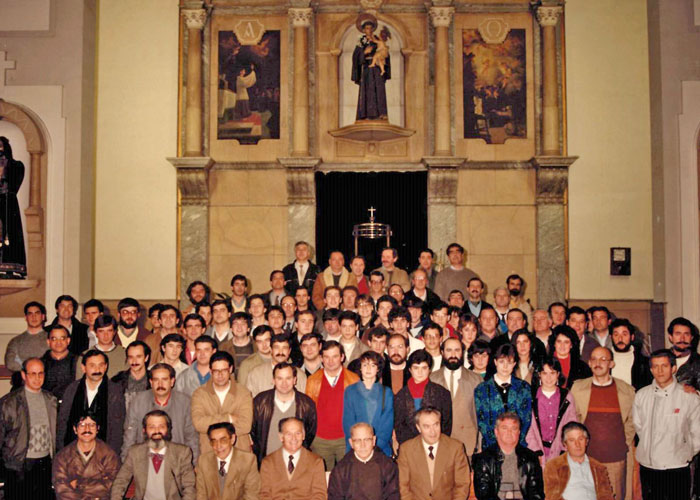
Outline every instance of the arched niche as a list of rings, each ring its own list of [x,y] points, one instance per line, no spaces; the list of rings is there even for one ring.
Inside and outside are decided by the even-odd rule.
[[[29,156],[29,161],[25,163],[25,177],[29,182],[28,204],[24,212],[24,218],[23,222],[26,238],[27,280],[0,280],[0,295],[22,292],[36,287],[44,279],[45,269],[44,238],[44,229],[43,218],[45,199],[42,188],[45,183],[46,145],[46,138],[37,116],[21,105],[0,99],[0,120],[8,122],[17,127],[23,136],[26,150]]]
[[[336,43],[339,51],[338,60],[338,83],[339,97],[338,106],[339,126],[343,127],[355,123],[359,88],[351,79],[352,61],[352,55],[361,35],[353,22],[345,28]],[[386,81],[386,89],[389,123],[403,127],[405,123],[405,109],[404,60],[402,50],[405,46],[405,39],[400,28],[395,23],[378,16],[378,27],[375,33],[379,33],[385,25],[391,33],[391,38],[389,42],[389,49],[391,64],[391,79]]]

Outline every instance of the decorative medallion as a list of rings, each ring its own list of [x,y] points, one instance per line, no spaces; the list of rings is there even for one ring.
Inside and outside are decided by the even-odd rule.
[[[260,42],[265,31],[264,25],[256,19],[245,19],[240,21],[234,26],[233,31],[238,41],[242,45],[256,45]]]
[[[509,24],[502,19],[494,18],[487,18],[478,25],[478,30],[484,42],[488,44],[500,44],[504,42],[510,30]]]

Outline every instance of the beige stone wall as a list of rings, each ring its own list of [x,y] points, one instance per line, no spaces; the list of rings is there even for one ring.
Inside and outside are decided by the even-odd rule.
[[[653,297],[652,263],[650,113],[647,19],[646,3],[635,0],[591,0],[584,2],[566,2],[566,44],[568,135],[568,154],[580,156],[571,169],[569,187],[570,297],[574,299],[648,299]],[[632,248],[632,275],[628,277],[614,277],[609,275],[610,246]]]
[[[281,167],[261,170],[213,170],[210,174],[210,242],[209,283],[214,291],[230,293],[230,280],[233,275],[240,273],[248,277],[251,291],[255,293],[269,290],[269,273],[274,269],[279,269],[292,260],[287,251],[287,208],[286,173]]]
[[[496,287],[504,285],[506,277],[513,273],[520,274],[527,283],[525,297],[530,299],[534,307],[537,301],[535,204],[535,173],[532,169],[514,170],[460,170],[458,180],[457,203],[457,239],[468,251],[468,266],[480,275],[487,285],[487,301],[493,302],[491,294]]]
[[[172,0],[156,0],[145,2],[135,0],[101,1],[99,12],[97,82],[97,101],[95,233],[95,296],[104,299],[116,299],[128,295],[140,298],[172,299],[176,292],[176,226],[177,222],[175,170],[165,158],[177,155],[178,67],[178,7]]]

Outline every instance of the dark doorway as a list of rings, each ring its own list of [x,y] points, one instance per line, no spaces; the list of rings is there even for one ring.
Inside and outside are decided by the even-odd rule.
[[[353,225],[369,221],[369,208],[374,206],[376,222],[390,224],[393,233],[391,244],[399,253],[398,266],[410,272],[416,268],[420,251],[427,246],[427,172],[373,172],[365,173],[345,172],[315,173],[317,206],[316,223],[316,241],[317,261],[323,269],[327,266],[329,251],[340,249],[346,257],[346,268],[354,252]],[[367,259],[367,272],[381,265],[380,252],[386,243],[385,239],[373,240],[360,239],[358,252]]]

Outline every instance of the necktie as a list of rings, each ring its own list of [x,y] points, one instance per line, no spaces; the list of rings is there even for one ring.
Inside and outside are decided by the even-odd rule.
[[[225,469],[226,461],[220,461],[219,474],[219,475],[223,477],[226,473]]]
[[[434,446],[430,446],[428,447],[429,453],[428,455],[431,460],[434,460],[435,458],[434,454],[433,453]]]
[[[154,469],[156,473],[158,473],[163,460],[163,455],[161,454],[155,453],[151,453],[151,457]]]
[[[293,455],[290,455],[289,457],[288,470],[289,474],[292,474],[294,470],[293,457],[294,459]]]

